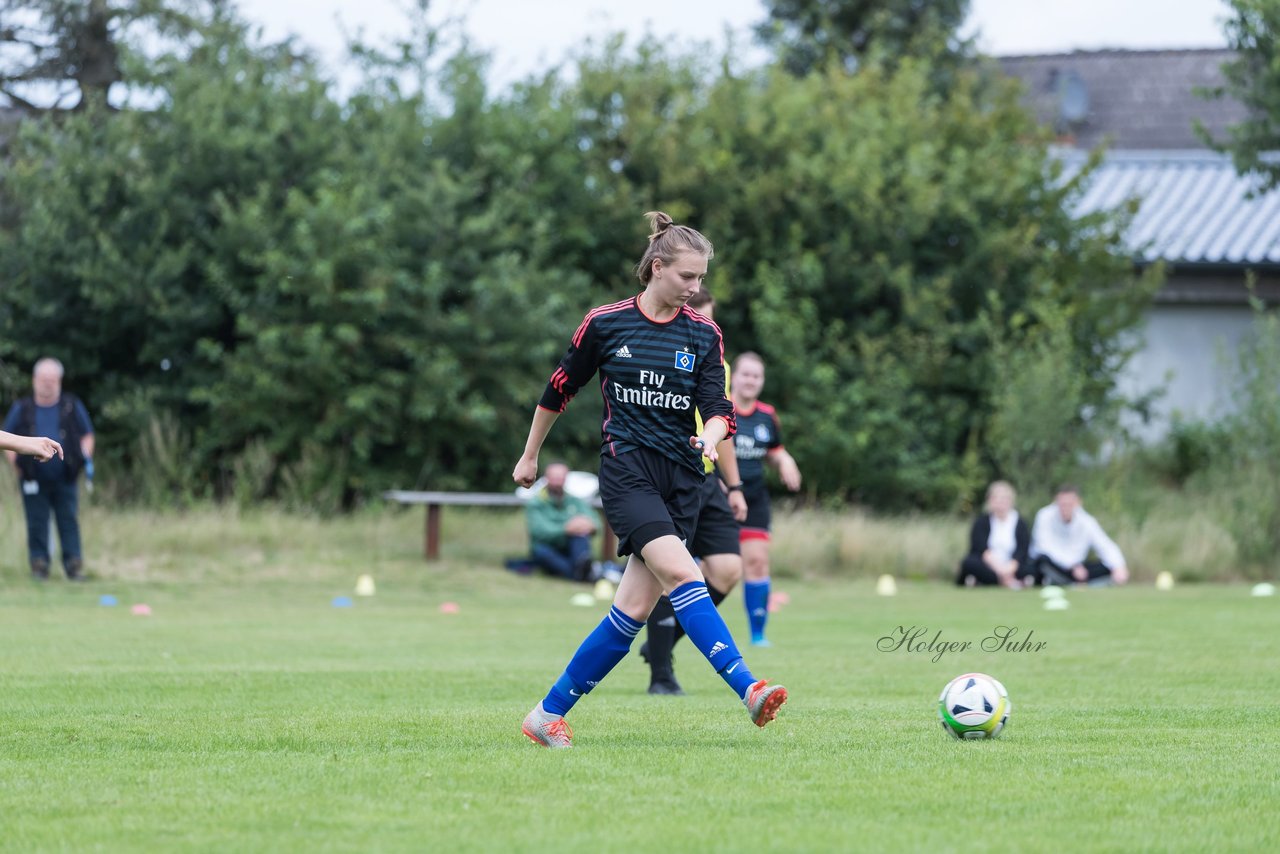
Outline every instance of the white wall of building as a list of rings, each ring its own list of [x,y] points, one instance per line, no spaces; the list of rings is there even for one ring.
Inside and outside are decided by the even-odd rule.
[[[1140,438],[1151,441],[1162,438],[1176,415],[1184,420],[1212,421],[1232,408],[1232,397],[1237,369],[1236,354],[1239,343],[1252,327],[1253,315],[1248,305],[1223,306],[1176,304],[1156,304],[1149,309],[1140,333],[1145,344],[1131,360],[1120,383],[1121,391],[1130,397],[1156,389],[1163,392],[1154,407],[1155,418],[1145,425],[1130,425]]]

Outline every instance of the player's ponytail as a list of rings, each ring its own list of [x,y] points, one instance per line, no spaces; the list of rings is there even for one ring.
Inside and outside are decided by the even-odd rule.
[[[652,277],[652,267],[654,259],[660,259],[665,264],[673,263],[678,254],[685,251],[695,252],[710,260],[714,255],[714,249],[710,241],[700,233],[691,227],[675,224],[672,218],[664,212],[652,211],[645,214],[650,224],[649,245],[636,267],[636,272],[640,281],[647,285]]]
[[[658,211],[650,211],[644,215],[650,222],[651,233],[648,239],[651,244],[658,239],[674,224],[672,218],[664,212]]]

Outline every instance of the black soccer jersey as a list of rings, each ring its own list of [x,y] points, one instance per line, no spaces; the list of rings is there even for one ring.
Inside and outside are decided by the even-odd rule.
[[[689,436],[697,435],[694,412],[696,407],[707,420],[721,416],[728,424],[728,435],[734,435],[733,405],[726,396],[722,333],[712,321],[684,305],[669,322],[656,322],[645,315],[635,297],[589,311],[574,335],[568,351],[553,374],[538,405],[546,409],[561,413],[577,391],[599,371],[604,405],[602,428],[602,454],[616,456],[639,447],[648,447],[703,474],[701,453],[689,445]]]
[[[748,485],[761,484],[765,481],[764,459],[770,451],[783,447],[781,432],[775,408],[758,400],[749,412],[740,411],[736,412],[737,430],[734,440],[741,480]]]

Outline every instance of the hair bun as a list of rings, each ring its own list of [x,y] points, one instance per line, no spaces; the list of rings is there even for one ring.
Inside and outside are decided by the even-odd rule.
[[[651,243],[659,237],[669,228],[673,225],[673,219],[667,213],[660,211],[650,211],[644,215],[649,221],[652,232],[648,238]]]
[[[680,252],[691,251],[700,255],[709,261],[714,255],[714,249],[711,243],[701,234],[689,226],[675,224],[671,216],[661,211],[650,211],[645,214],[652,232],[649,236],[647,249],[636,267],[636,274],[640,281],[647,286],[652,279],[654,262],[659,259],[665,264],[673,263]]]

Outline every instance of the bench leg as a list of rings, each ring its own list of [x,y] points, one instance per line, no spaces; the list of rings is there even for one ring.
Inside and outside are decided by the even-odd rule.
[[[425,542],[424,546],[425,560],[430,561],[438,560],[439,556],[441,508],[439,504],[428,504],[425,523]]]

